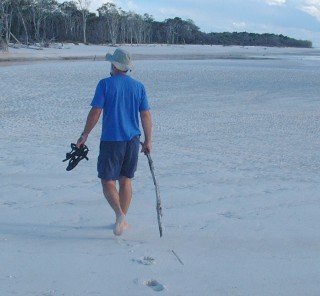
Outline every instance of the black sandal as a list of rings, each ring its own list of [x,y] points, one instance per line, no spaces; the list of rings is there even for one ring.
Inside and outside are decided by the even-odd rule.
[[[89,150],[87,146],[85,145],[81,145],[79,149],[76,145],[77,144],[71,143],[71,148],[72,148],[71,152],[67,153],[66,154],[66,159],[63,160],[63,162],[69,160],[69,163],[66,169],[68,171],[69,171],[76,167],[76,166],[81,160],[85,158],[87,161],[88,159],[87,155]]]

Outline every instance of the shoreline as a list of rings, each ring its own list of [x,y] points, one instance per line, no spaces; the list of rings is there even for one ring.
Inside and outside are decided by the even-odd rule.
[[[242,59],[246,60],[279,59],[297,59],[320,60],[320,48],[286,48],[264,47],[225,46],[195,45],[121,45],[121,47],[131,52],[132,56],[134,60],[201,60],[224,59]],[[15,48],[9,47],[8,52],[0,52],[0,67],[21,64],[54,61],[77,61],[82,60],[103,61],[106,53],[114,51],[115,47],[103,45],[86,45],[82,44],[78,45],[71,44],[67,44],[60,48],[46,48],[39,50],[31,48]]]

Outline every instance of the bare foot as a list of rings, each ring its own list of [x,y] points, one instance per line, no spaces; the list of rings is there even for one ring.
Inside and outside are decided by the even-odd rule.
[[[116,236],[120,236],[123,232],[126,228],[127,230],[128,225],[126,221],[125,220],[125,215],[121,215],[116,218],[116,221],[113,231]]]

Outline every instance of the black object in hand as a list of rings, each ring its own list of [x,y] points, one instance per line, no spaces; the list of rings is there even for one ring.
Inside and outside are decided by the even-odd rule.
[[[77,144],[71,143],[71,152],[67,153],[66,154],[66,159],[63,160],[63,162],[69,160],[69,163],[66,169],[68,171],[69,171],[76,167],[76,166],[81,160],[85,158],[87,161],[88,159],[87,155],[89,151],[89,150],[87,146],[85,145],[81,145],[79,149],[76,145]]]

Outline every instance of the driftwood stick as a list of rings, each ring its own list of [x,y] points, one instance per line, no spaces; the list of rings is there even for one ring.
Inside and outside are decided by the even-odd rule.
[[[22,45],[20,41],[16,38],[12,32],[10,32],[10,34],[16,41],[17,43],[18,41],[18,44]]]
[[[172,250],[172,252],[180,263],[182,265],[184,265],[183,261],[181,260],[179,256],[178,256],[174,250]]]

